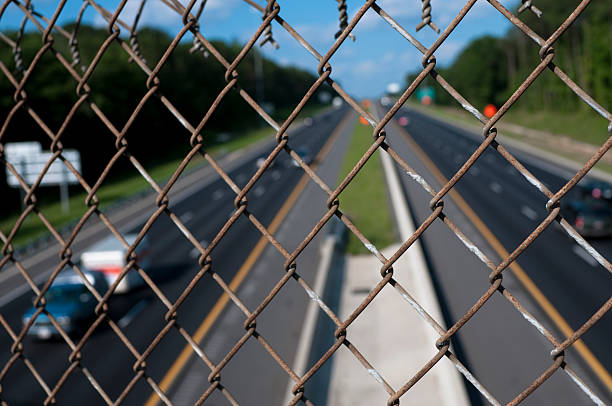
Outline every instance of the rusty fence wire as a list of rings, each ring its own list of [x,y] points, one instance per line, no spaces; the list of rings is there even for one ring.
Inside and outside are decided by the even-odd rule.
[[[531,0],[524,2],[516,13],[506,8],[497,0],[488,0],[488,6],[493,7],[538,46],[541,61],[494,115],[487,119],[436,70],[436,52],[474,6],[476,0],[469,0],[428,49],[373,0],[366,1],[351,19],[347,14],[345,0],[337,0],[340,24],[334,44],[324,52],[317,51],[283,16],[279,4],[273,0],[260,4],[253,0],[243,0],[263,17],[261,23],[234,60],[228,60],[200,31],[199,20],[206,11],[206,1],[140,0],[138,12],[132,22],[119,18],[128,0],[122,0],[115,10],[108,10],[93,0],[84,0],[70,32],[56,24],[67,3],[61,0],[53,15],[41,15],[32,0],[5,0],[0,9],[0,22],[8,6],[18,6],[24,17],[16,40],[2,34],[0,40],[13,51],[16,69],[12,70],[0,60],[0,70],[13,87],[13,104],[0,129],[0,157],[3,167],[17,177],[24,193],[24,209],[8,235],[1,233],[2,247],[0,271],[14,265],[35,295],[35,314],[21,330],[14,330],[0,313],[0,324],[12,340],[11,356],[0,372],[0,385],[9,371],[19,363],[25,366],[47,395],[45,404],[54,404],[56,395],[72,374],[82,373],[106,404],[121,404],[138,383],[145,382],[166,405],[172,403],[147,368],[147,359],[167,334],[173,330],[179,333],[210,371],[208,389],[203,392],[197,404],[203,404],[217,390],[232,404],[239,404],[232,395],[232,388],[223,386],[222,371],[229,361],[250,340],[259,342],[294,382],[292,405],[300,403],[311,404],[304,385],[344,345],[368,371],[374,368],[349,339],[347,329],[387,284],[398,292],[439,335],[436,354],[399,388],[390,385],[379,370],[380,384],[388,394],[388,405],[399,404],[401,397],[443,358],[449,359],[470,383],[493,405],[501,404],[468,370],[451,350],[451,339],[493,295],[502,295],[552,346],[550,366],[508,404],[519,404],[559,369],[563,370],[595,404],[604,404],[566,360],[564,353],[612,308],[612,297],[569,337],[560,340],[533,316],[503,284],[504,271],[555,221],[608,272],[612,272],[612,264],[578,234],[560,214],[560,200],[581,180],[612,145],[612,124],[608,129],[608,139],[572,178],[558,191],[551,191],[497,141],[496,123],[543,72],[549,70],[580,98],[608,121],[612,123],[612,114],[576,84],[555,62],[554,45],[591,2],[582,0],[549,38],[542,38],[520,20],[520,12],[542,13]],[[299,273],[298,258],[305,248],[330,220],[336,216],[366,246],[372,245],[343,212],[339,196],[377,149],[387,154],[431,195],[431,214],[389,259],[373,248],[380,262],[380,281],[344,321],[324,304],[318,304],[336,326],[334,343],[304,375],[298,375],[257,329],[257,319],[287,282],[293,278],[311,295],[312,289]],[[503,157],[535,188],[547,198],[548,216],[500,263],[493,262],[462,231],[444,211],[444,199],[486,149],[492,149]],[[479,146],[455,174],[437,191],[387,143],[385,127],[426,77],[432,78],[482,124],[482,139]],[[442,222],[454,233],[464,246],[489,268],[489,287],[469,310],[448,329],[442,328],[394,278],[393,265],[433,222]],[[375,118],[341,87],[334,76],[330,61],[369,9],[374,12],[400,34],[423,55],[421,72],[382,118]],[[326,83],[371,125],[373,138],[370,148],[336,188],[325,183],[288,144],[287,130],[316,91]],[[247,195],[280,154],[289,154],[328,197],[327,210],[295,250],[288,251],[249,209]],[[237,69],[256,44],[277,46],[273,33],[283,29],[310,54],[317,65],[318,77],[284,122],[276,122],[242,86]],[[276,146],[242,189],[205,149],[203,132],[211,116],[229,93],[238,94],[275,132]],[[215,248],[240,217],[248,219],[285,260],[278,282],[255,309],[249,309],[215,270]],[[235,210],[208,246],[203,246],[170,207],[169,193],[195,155],[201,155],[234,193]],[[158,75],[179,43],[185,39],[193,40],[194,48],[225,68],[225,85],[197,123],[189,122],[163,93]],[[179,316],[187,298],[205,275],[217,284],[244,315],[244,335],[219,363],[212,362],[198,343],[181,325]],[[138,159],[131,154],[126,135],[147,101],[157,97],[185,130],[190,150],[165,186],[156,183]],[[160,216],[167,216],[189,240],[198,252],[200,269],[176,301],[170,301],[138,262],[134,250]],[[101,207],[97,192],[120,157],[126,157],[147,181],[155,194],[156,210],[139,232],[135,241],[129,245]],[[126,54],[147,76],[145,93],[125,125],[111,122],[95,101],[88,82],[106,51],[113,43],[118,44]],[[119,325],[108,316],[108,301],[120,282],[130,272],[137,272],[165,309],[165,327],[153,337],[145,351],[139,352]],[[71,247],[87,220],[97,216],[127,249],[127,262],[116,281],[102,296],[85,277],[73,256]],[[62,134],[80,108],[89,108],[93,118],[104,125],[115,142],[116,152],[94,184],[89,184],[63,153]],[[46,309],[44,296],[57,276],[67,265],[75,269],[98,302],[95,320],[78,340],[68,335]],[[76,84],[76,100],[59,129],[54,131],[28,101],[26,84],[44,55],[53,55]],[[37,194],[43,177],[53,162],[60,160],[87,193],[86,211],[66,238],[58,231],[39,208]],[[116,399],[111,398],[86,366],[82,350],[94,332],[103,325],[108,326],[133,357],[133,376]],[[25,112],[49,138],[52,155],[35,182],[30,185],[4,157],[7,128],[18,112]],[[45,313],[70,349],[67,367],[58,382],[46,382],[24,353],[25,337],[36,316]],[[60,245],[59,263],[42,287],[37,286],[24,263],[25,257],[13,249],[14,238],[29,215],[37,216]],[[137,27],[142,11],[153,1],[161,1],[168,11],[182,16],[182,27],[159,61],[144,60],[139,48]],[[89,65],[84,65],[79,53],[78,32],[82,17],[88,7],[107,22],[108,35]],[[26,26],[40,32],[43,42],[28,66],[21,56],[20,41]],[[438,26],[432,21],[430,0],[412,1],[414,7],[422,7],[422,22],[417,29],[427,26],[438,33]],[[63,37],[69,41],[71,55],[67,56],[55,48],[54,36]]]

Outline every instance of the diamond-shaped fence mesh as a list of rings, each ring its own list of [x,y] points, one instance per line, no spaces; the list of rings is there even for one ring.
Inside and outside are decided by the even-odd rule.
[[[530,1],[524,1],[516,14],[496,0],[488,0],[488,6],[498,11],[540,48],[541,61],[491,118],[485,117],[436,70],[436,52],[477,2],[469,0],[429,48],[422,44],[373,0],[366,1],[351,19],[347,14],[345,0],[337,0],[340,24],[334,44],[324,52],[319,52],[284,18],[278,2],[270,0],[265,4],[244,0],[263,20],[235,58],[229,59],[200,30],[200,18],[206,14],[206,1],[154,0],[163,3],[165,13],[174,13],[181,17],[182,27],[157,61],[145,58],[140,50],[138,25],[142,12],[155,1],[140,0],[133,21],[125,21],[120,16],[129,1],[123,0],[112,10],[93,0],[85,0],[71,25],[60,26],[57,21],[66,11],[66,1],[60,1],[53,15],[40,15],[35,2],[28,0],[5,0],[0,11],[0,22],[8,7],[18,8],[23,19],[15,35],[0,35],[1,42],[12,50],[14,69],[5,61],[0,61],[3,79],[11,83],[12,103],[0,129],[0,157],[4,169],[18,180],[23,199],[23,211],[7,234],[0,232],[2,242],[1,271],[14,267],[34,294],[34,312],[20,330],[9,324],[4,313],[0,317],[3,333],[11,338],[10,354],[0,373],[0,384],[14,369],[24,369],[35,389],[44,391],[45,404],[54,404],[59,391],[69,391],[75,376],[86,377],[78,383],[89,386],[107,404],[127,403],[131,392],[144,384],[166,404],[172,403],[158,377],[166,371],[157,371],[147,361],[169,335],[178,335],[209,371],[208,386],[203,389],[198,404],[204,404],[213,393],[221,394],[231,404],[239,404],[223,381],[223,370],[247,343],[254,342],[267,352],[294,383],[291,404],[311,404],[306,384],[344,345],[367,371],[374,370],[388,396],[388,404],[398,404],[403,396],[444,357],[493,405],[502,404],[462,363],[451,347],[451,338],[495,295],[503,296],[554,347],[549,367],[511,400],[512,405],[520,403],[561,368],[595,404],[604,404],[567,360],[564,353],[584,336],[612,307],[611,298],[570,335],[560,340],[532,315],[504,284],[504,272],[554,222],[610,273],[612,265],[560,215],[560,200],[588,173],[612,145],[612,124],[608,129],[608,139],[563,187],[551,190],[515,158],[497,139],[496,124],[543,72],[550,71],[590,107],[611,123],[612,115],[569,77],[555,62],[554,45],[591,2],[581,1],[549,38],[543,38],[520,20],[519,12],[543,13]],[[380,281],[344,321],[321,300],[316,302],[335,325],[334,343],[303,375],[297,374],[257,327],[257,319],[290,280],[296,280],[309,296],[316,296],[307,281],[300,276],[299,255],[334,217],[340,220],[365,246],[374,247],[344,212],[339,194],[349,185],[375,151],[388,155],[431,195],[431,214],[389,259],[375,248],[370,249],[380,261]],[[444,200],[486,150],[494,150],[546,198],[547,217],[513,250],[495,264],[445,212]],[[438,191],[388,143],[385,128],[426,77],[434,80],[482,125],[481,144]],[[488,288],[466,313],[445,330],[394,277],[393,265],[435,221],[448,227],[466,249],[490,269]],[[422,70],[382,118],[367,111],[339,84],[330,61],[369,9],[422,53]],[[439,335],[436,354],[400,387],[392,387],[351,341],[347,329],[386,286],[398,292]],[[320,87],[329,86],[371,125],[373,138],[370,148],[337,187],[326,183],[303,156],[291,147],[288,128]],[[238,70],[256,44],[277,46],[274,34],[283,29],[310,54],[317,65],[317,78],[286,119],[278,123],[243,85]],[[275,236],[277,225],[268,225],[248,207],[257,194],[250,194],[280,156],[287,153],[327,196],[326,212],[294,250],[289,250]],[[207,125],[226,97],[239,97],[275,131],[276,145],[242,187],[206,148]],[[227,279],[216,271],[217,248],[238,221],[248,221],[285,260],[277,282],[256,307],[247,306]],[[173,208],[173,192],[187,167],[199,155],[233,193],[234,206],[215,216],[225,217],[210,243],[202,242]],[[224,77],[214,78],[221,89],[210,106],[204,107],[199,121],[190,122],[165,94],[160,74],[180,42],[193,41],[192,51],[201,53],[225,72]],[[185,308],[198,284],[216,284],[243,314],[243,335],[220,361],[214,362],[201,347],[199,337],[181,325],[181,313],[198,311]],[[161,103],[183,129],[184,145],[189,149],[167,183],[158,184],[142,162],[130,149],[130,129],[141,113],[153,100]],[[160,220],[170,220],[195,249],[199,269],[177,298],[168,297],[143,265],[137,248],[146,242],[149,230]],[[133,240],[127,241],[101,205],[98,193],[119,161],[125,160],[142,175],[154,193],[155,209]],[[106,115],[89,83],[103,57],[115,46],[146,76],[140,94],[131,94],[135,101],[129,109],[125,125]],[[90,219],[96,219],[124,245],[126,262],[107,292],[98,292],[92,280],[87,278],[73,254],[73,245]],[[124,281],[137,272],[159,305],[163,327],[153,330],[145,345],[135,342],[110,315],[109,301]],[[77,338],[65,330],[65,325],[48,311],[45,296],[64,268],[73,267],[96,300],[95,318]],[[95,181],[90,183],[65,155],[62,139],[78,110],[86,110],[91,124],[104,128],[106,139],[90,139],[91,143],[113,142],[116,148]],[[40,183],[58,161],[87,194],[80,219],[68,231],[56,229],[39,204]],[[6,157],[6,133],[17,117],[34,125],[48,137],[51,153],[35,179],[27,179]],[[121,384],[121,390],[114,394],[98,382],[83,351],[99,329],[109,329],[116,338],[111,342],[132,358],[131,378]],[[57,129],[47,123],[44,104],[30,102],[39,89],[28,86],[43,58],[51,58],[74,87],[74,104],[65,107],[64,119]],[[28,252],[14,250],[14,238],[31,218],[39,218],[58,245],[59,261],[43,281],[33,277],[28,267]],[[26,336],[37,318],[45,315],[69,350],[61,374],[49,379],[44,365],[30,361]],[[95,12],[97,20],[105,22],[108,33],[95,54],[85,59],[80,55],[81,20],[86,12]],[[25,30],[36,30],[42,40],[31,61],[22,56],[21,44]],[[440,31],[431,17],[430,0],[422,0],[422,28]],[[63,49],[56,38],[62,38],[70,45]]]

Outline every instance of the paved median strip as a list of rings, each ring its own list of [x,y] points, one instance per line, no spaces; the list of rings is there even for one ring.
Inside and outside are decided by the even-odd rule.
[[[404,299],[411,301],[393,291],[383,290],[369,306],[347,329],[347,338],[365,357],[369,366],[365,371],[357,366],[354,356],[347,351],[338,351],[333,358],[327,403],[336,406],[360,404],[378,404],[390,396],[383,388],[389,384],[404,383],[413,371],[417,371],[427,362],[427,358],[435,348],[434,343],[440,337],[422,321],[420,315],[424,308],[439,322],[443,321],[439,304],[419,242],[417,241],[394,264],[394,278],[415,295],[422,306],[415,311],[406,310]],[[387,153],[377,150],[350,185],[360,191],[360,202],[356,203],[345,195],[346,191],[340,195],[340,207],[350,217],[357,227],[372,243],[372,248],[364,247],[358,239],[351,235],[346,257],[343,284],[340,294],[340,312],[341,320],[349,315],[380,280],[379,270],[381,265],[378,258],[371,253],[380,251],[389,259],[400,247],[392,235],[393,225],[389,211],[391,207],[402,242],[406,240],[414,233],[415,228],[393,165]],[[442,361],[411,390],[410,400],[418,399],[419,404],[460,405],[469,405],[465,388],[457,371],[447,361]],[[371,127],[358,124],[343,166],[345,176],[373,141]],[[387,340],[392,335],[411,337],[410,350],[406,349],[406,342]],[[377,349],[383,347],[394,356],[390,357],[383,356]],[[438,386],[446,388],[439,391]]]
[[[421,299],[420,303],[440,325],[444,326],[442,312],[422,249],[420,241],[417,239],[405,254],[410,264],[409,271],[414,275],[415,285],[415,292]],[[401,239],[406,242],[415,232],[416,228],[413,221],[396,171],[392,160],[388,154],[382,154],[382,161],[391,198],[392,205],[399,227]],[[458,372],[448,363],[440,362],[436,371],[441,382],[441,386],[445,388],[440,394],[444,405],[468,405],[469,403],[465,388]],[[431,342],[435,342],[440,336],[432,329],[427,330]]]

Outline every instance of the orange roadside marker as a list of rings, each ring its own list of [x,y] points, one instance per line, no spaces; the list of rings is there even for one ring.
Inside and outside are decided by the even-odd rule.
[[[489,104],[485,107],[483,112],[486,117],[489,118],[493,117],[497,111],[497,109],[493,104]]]

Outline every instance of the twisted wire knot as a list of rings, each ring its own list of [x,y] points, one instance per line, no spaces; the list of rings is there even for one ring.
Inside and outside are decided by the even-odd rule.
[[[537,18],[541,18],[543,12],[534,5],[532,4],[532,0],[521,0],[522,2],[521,6],[519,7],[518,12],[519,14],[528,9],[533,13],[535,14]]]
[[[337,0],[338,4],[339,18],[339,29],[336,33],[334,37],[336,40],[341,35],[344,30],[348,25],[348,16],[347,11],[346,0]],[[352,33],[348,36],[353,41],[355,41],[355,37]]]
[[[431,7],[430,0],[422,0],[422,22],[416,26],[416,30],[417,32],[425,26],[428,26],[437,33],[441,32],[440,31],[436,24],[432,21],[431,14]]]
[[[273,37],[272,32],[272,27],[270,22],[265,29],[263,38],[260,43],[260,47],[263,47],[268,41],[275,49],[279,49],[279,45]],[[278,7],[276,0],[268,0],[262,19],[265,20],[269,15],[275,7]]]
[[[146,59],[143,56],[141,52],[139,42],[137,36],[135,32],[132,32],[129,39],[130,45],[135,55],[145,63],[146,63]]]

